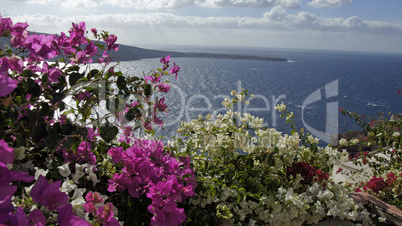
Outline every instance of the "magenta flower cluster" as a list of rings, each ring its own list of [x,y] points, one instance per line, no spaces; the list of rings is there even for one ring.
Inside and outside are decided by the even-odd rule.
[[[57,167],[60,173],[42,174],[43,169],[36,168],[36,161],[29,170],[37,170],[36,180],[25,171],[17,172],[9,169],[10,164],[15,164],[15,150],[4,141],[0,139],[0,224],[17,225],[45,225],[50,222],[62,225],[91,225],[87,220],[91,221],[93,225],[119,225],[111,199],[103,199],[98,193],[79,188],[84,183],[77,181],[87,172],[93,183],[92,189],[96,189],[95,184],[101,181],[96,178],[100,175],[98,168],[104,156],[98,152],[94,153],[101,136],[105,139],[105,132],[96,128],[80,128],[80,134],[63,134],[58,131],[73,129],[68,118],[64,114],[55,119],[53,114],[46,115],[47,111],[54,111],[59,109],[60,100],[55,97],[62,93],[57,85],[65,86],[68,77],[70,84],[74,84],[70,72],[78,69],[69,65],[79,65],[93,63],[93,57],[98,54],[98,62],[107,65],[112,61],[108,51],[118,51],[117,37],[106,32],[99,34],[95,28],[90,29],[99,42],[102,38],[106,45],[102,47],[97,41],[91,41],[87,36],[86,26],[84,22],[73,24],[67,35],[63,32],[59,35],[29,34],[27,30],[28,23],[19,23],[13,24],[11,18],[4,18],[0,16],[0,37],[10,38],[10,47],[18,50],[0,58],[0,98],[9,95],[10,104],[14,104],[12,95],[16,94],[23,98],[17,118],[23,123],[30,117],[31,109],[37,109],[46,116],[39,115],[35,122],[43,120],[47,127],[40,127],[36,142],[42,145],[43,151],[47,151],[46,143],[51,143],[56,151],[51,153],[52,157],[48,164],[40,164],[40,168],[44,166],[51,170],[51,163],[70,163]],[[196,185],[194,172],[190,167],[190,157],[182,157],[177,159],[164,149],[164,145],[161,141],[136,139],[133,135],[133,128],[126,126],[118,142],[125,143],[125,147],[113,147],[108,152],[116,166],[124,166],[108,182],[108,192],[127,190],[132,197],[152,200],[148,209],[153,216],[150,222],[154,225],[179,225],[187,219],[183,208],[178,207],[186,198],[193,196]],[[142,120],[143,127],[148,131],[153,130],[152,123],[162,126],[164,121],[158,117],[158,112],[167,112],[165,98],[156,98],[155,102],[150,100],[154,91],[168,93],[171,87],[160,79],[165,75],[175,74],[176,78],[180,68],[175,62],[170,69],[170,56],[162,57],[163,69],[144,78],[144,95],[125,107],[124,114],[129,113],[138,121]],[[78,106],[79,102],[90,102],[95,95],[93,91],[83,90],[72,95]],[[21,191],[27,190],[26,196],[32,198],[26,206],[20,199],[21,206],[12,202],[12,197],[21,198]],[[69,195],[73,189],[78,201],[84,193],[86,201],[79,201],[81,207],[76,206]],[[51,100],[40,103],[37,99],[45,94],[43,90],[51,91],[52,95],[43,98]],[[30,87],[38,93],[20,93],[20,85],[26,91]],[[140,110],[146,103],[150,107],[148,116]],[[46,61],[57,57],[63,58],[52,64]],[[28,125],[29,137],[37,132]],[[51,133],[56,133],[57,144],[53,144]],[[92,167],[90,171],[81,172],[83,166]],[[67,63],[67,67],[60,67],[59,62]],[[22,147],[30,152],[29,143]],[[107,73],[114,73],[113,65]],[[17,189],[16,183],[18,181],[21,189]],[[16,137],[14,133],[11,137],[16,141]],[[58,179],[64,176],[64,182]],[[99,49],[103,49],[103,53],[99,53]],[[30,211],[27,207],[35,207]],[[89,218],[83,219],[83,214]],[[20,156],[19,160],[26,158]],[[22,183],[26,183],[25,189]],[[23,162],[28,166],[28,162]]]
[[[151,220],[152,225],[177,225],[185,221],[186,217],[183,208],[180,208],[176,205],[189,197],[195,195],[194,191],[196,186],[194,172],[190,167],[190,161],[189,157],[180,157],[179,161],[164,150],[164,144],[160,141],[135,139],[134,144],[125,150],[121,147],[112,147],[108,152],[112,157],[113,163],[121,163],[123,166],[120,173],[114,174],[112,179],[109,179],[109,184],[108,191],[111,192],[127,190],[132,197],[137,198],[144,194],[153,201],[147,209],[154,215]]]
[[[16,88],[19,81],[9,76],[9,70],[16,74],[21,74],[23,69],[29,69],[34,73],[39,73],[48,74],[50,83],[58,82],[58,78],[61,74],[61,70],[57,67],[50,67],[46,61],[42,66],[37,66],[45,60],[52,59],[63,54],[70,57],[70,64],[84,64],[93,62],[92,58],[99,50],[92,40],[87,39],[85,21],[78,24],[73,23],[70,32],[69,30],[70,38],[64,32],[59,36],[52,35],[36,34],[29,35],[27,29],[28,23],[19,23],[13,24],[11,18],[2,18],[0,14],[0,37],[6,34],[11,34],[11,47],[20,48],[25,48],[28,52],[28,57],[25,61],[30,64],[25,68],[23,66],[24,60],[19,57],[2,57],[0,60],[0,96],[6,96]],[[111,35],[103,40],[107,43],[108,49],[103,51],[102,58],[97,59],[99,63],[107,63],[112,61],[107,52],[111,50],[118,51],[119,44],[116,44],[117,36]],[[84,51],[79,49],[86,44]]]
[[[17,186],[11,184],[12,182],[19,181],[27,183],[34,181],[34,176],[28,176],[28,172],[16,172],[8,169],[7,164],[12,164],[14,161],[14,152],[4,140],[0,140],[0,221],[0,225],[46,225],[47,220],[44,214],[38,209],[31,211],[27,217],[22,207],[18,207],[16,212],[10,198],[17,192]],[[73,212],[72,205],[67,203],[69,198],[67,194],[60,191],[61,181],[57,181],[50,184],[44,176],[39,176],[38,180],[35,183],[30,192],[30,195],[34,203],[39,204],[45,207],[50,211],[58,211],[58,220],[59,225],[90,225],[87,221],[77,216]]]
[[[119,222],[112,216],[114,216],[113,209],[113,204],[109,202],[103,205],[102,204],[104,203],[104,199],[100,197],[99,193],[89,191],[85,197],[87,203],[84,203],[84,208],[86,212],[92,215],[97,223],[101,223],[105,226],[120,226]]]
[[[96,165],[97,160],[95,155],[92,151],[93,149],[93,145],[94,144],[90,143],[95,141],[96,137],[99,137],[99,133],[97,129],[89,128],[87,128],[87,131],[86,140],[81,142],[80,143],[76,151],[71,150],[71,148],[69,149],[64,148],[62,144],[59,151],[61,152],[65,163],[72,163],[70,162],[81,164],[88,163],[91,165]]]
[[[396,181],[397,177],[393,172],[389,172],[387,175],[387,177],[385,180],[383,177],[379,177],[375,175],[364,185],[363,183],[362,187],[364,191],[366,191],[371,190],[372,192],[377,194],[381,192],[387,192],[391,188],[393,187],[393,183]],[[361,192],[361,190],[362,189],[358,188],[354,191],[357,192]],[[402,175],[402,174],[400,175],[401,177]]]
[[[288,178],[292,175],[294,179],[298,175],[299,175],[303,178],[300,182],[305,185],[310,184],[313,180],[321,182],[321,181],[330,179],[329,178],[329,176],[328,172],[323,172],[322,170],[318,169],[315,170],[314,166],[312,166],[308,163],[303,161],[301,162],[293,162],[291,167],[288,167],[287,170],[286,174]],[[325,187],[325,182],[324,184],[324,189]]]

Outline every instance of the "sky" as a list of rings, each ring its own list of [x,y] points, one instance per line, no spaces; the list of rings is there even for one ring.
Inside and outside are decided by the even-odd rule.
[[[68,31],[72,22],[77,23],[85,20],[87,29],[94,28],[107,31],[118,36],[118,43],[137,46],[153,45],[232,46],[270,48],[291,48],[383,52],[393,52],[402,53],[402,0],[0,0],[0,12],[3,17],[9,17],[15,22],[28,22],[30,31],[43,32],[54,34]]]

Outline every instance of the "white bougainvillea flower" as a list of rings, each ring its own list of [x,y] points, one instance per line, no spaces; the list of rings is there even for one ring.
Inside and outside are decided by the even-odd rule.
[[[57,167],[57,168],[59,171],[60,175],[62,175],[64,177],[68,177],[71,173],[69,166],[69,163],[67,163],[65,164]]]

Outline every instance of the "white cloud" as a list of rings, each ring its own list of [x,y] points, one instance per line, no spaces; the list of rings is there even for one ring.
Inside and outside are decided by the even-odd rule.
[[[284,10],[279,7],[275,7],[259,18],[243,17],[209,17],[187,16],[180,16],[168,13],[145,13],[123,14],[108,14],[98,15],[61,17],[53,15],[45,15],[41,14],[29,15],[25,15],[13,18],[13,21],[27,21],[33,28],[47,31],[53,28],[60,32],[60,28],[67,29],[71,26],[72,21],[76,22],[85,21],[87,24],[87,28],[94,27],[101,29],[107,29],[111,31],[118,28],[123,29],[153,29],[202,29],[206,28],[211,29],[262,29],[287,30],[291,31],[302,30],[333,32],[361,33],[381,35],[385,36],[390,35],[402,35],[402,23],[394,23],[383,21],[370,21],[355,17],[344,18],[340,17],[336,18],[324,18],[308,12],[301,12],[294,14],[287,14]]]
[[[278,0],[275,2],[277,6],[280,6],[285,8],[294,9],[298,9],[302,8],[300,6],[300,0]]]
[[[335,7],[339,7],[346,4],[351,4],[353,0],[312,0],[308,5],[316,8],[327,7],[333,8]]]
[[[287,8],[300,8],[300,0],[79,0],[81,1],[73,0],[25,0],[27,3],[43,5],[59,5],[64,8],[75,9],[82,9],[87,8],[87,9],[105,6],[110,6],[123,8],[142,9],[150,10],[178,8],[193,5],[200,7],[209,8],[237,7],[242,8],[270,8],[276,6],[281,6]]]
[[[314,48],[315,43],[317,48],[323,48],[327,45],[332,48],[344,48],[349,47],[360,50],[370,48],[369,43],[377,42],[380,44],[371,46],[380,51],[381,46],[399,46],[402,34],[402,23],[364,20],[358,17],[341,18],[324,18],[308,12],[300,12],[288,15],[283,8],[276,6],[259,18],[243,17],[214,17],[180,16],[169,13],[145,13],[123,14],[80,15],[64,17],[53,15],[35,14],[13,17],[13,22],[28,22],[30,31],[44,32],[53,34],[63,32],[67,33],[73,22],[77,23],[85,20],[87,29],[95,27],[99,30],[106,30],[118,36],[118,42],[127,44],[140,43],[169,44],[208,45],[230,45],[257,46],[296,47],[301,46]],[[391,51],[402,51],[401,47],[395,48],[387,47]]]
[[[285,10],[281,7],[275,7],[268,12],[264,13],[263,17],[271,21],[282,21],[286,15],[286,10]]]

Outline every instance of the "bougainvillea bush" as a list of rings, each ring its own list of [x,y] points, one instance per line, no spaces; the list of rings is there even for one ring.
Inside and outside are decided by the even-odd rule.
[[[402,138],[401,134],[402,130],[402,120],[391,120],[387,118],[381,112],[377,118],[368,117],[347,111],[346,109],[340,109],[342,114],[351,118],[361,127],[360,136],[352,136],[348,138],[342,138],[339,143],[339,149],[345,149],[352,148],[356,149],[354,155],[349,157],[354,164],[370,169],[371,174],[362,174],[363,170],[352,172],[345,173],[356,181],[352,185],[356,192],[363,191],[375,196],[384,201],[402,209],[402,204],[401,200],[402,196]]]
[[[13,23],[11,18],[0,18],[0,63],[0,187],[0,224],[19,225],[45,225],[49,224],[70,225],[120,225],[120,221],[132,224],[177,225],[185,221],[187,217],[180,203],[193,195],[196,185],[188,156],[174,157],[163,143],[145,134],[152,134],[154,127],[164,125],[161,116],[167,109],[165,99],[155,94],[168,92],[170,88],[167,80],[163,78],[173,74],[177,77],[180,67],[175,64],[170,66],[170,55],[161,59],[162,68],[142,77],[124,75],[115,69],[117,64],[112,61],[113,52],[118,51],[117,37],[104,31],[100,33],[94,28],[88,33],[84,22],[73,24],[68,34],[50,35],[28,33],[28,23]],[[143,136],[133,136],[134,132]]]
[[[188,216],[192,224],[199,225],[237,224],[242,225],[292,225],[313,224],[329,217],[339,218],[347,222],[361,222],[365,224],[370,224],[370,214],[361,206],[354,203],[352,199],[347,196],[350,190],[342,185],[333,182],[332,174],[333,166],[347,159],[347,154],[339,152],[335,149],[328,147],[323,148],[318,146],[318,139],[310,135],[304,135],[304,131],[297,132],[293,120],[293,113],[289,113],[284,104],[278,105],[276,109],[283,112],[282,116],[292,125],[293,130],[291,135],[283,134],[272,128],[262,127],[263,120],[246,113],[242,114],[233,110],[235,105],[244,99],[248,93],[247,89],[239,93],[232,91],[233,98],[224,100],[223,105],[228,109],[226,113],[215,118],[210,115],[182,123],[178,130],[183,136],[170,145],[172,149],[193,156],[195,173],[198,184],[195,195],[188,200]]]

